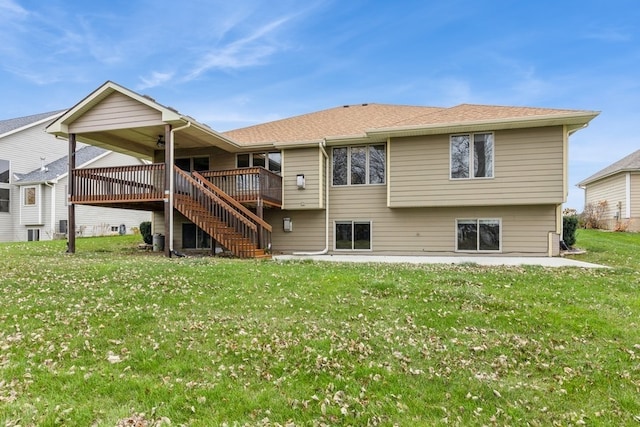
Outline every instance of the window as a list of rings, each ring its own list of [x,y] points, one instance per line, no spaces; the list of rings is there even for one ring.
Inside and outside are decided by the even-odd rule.
[[[10,181],[10,162],[6,160],[0,159],[0,212],[4,212],[8,213],[10,206],[10,189],[9,185]]]
[[[498,219],[460,219],[456,221],[457,235],[456,251],[475,251],[479,252],[486,251],[491,251],[496,252],[501,250],[501,221]]]
[[[203,230],[192,223],[182,223],[182,247],[185,249],[211,249],[211,237]]]
[[[205,157],[198,157],[180,158],[176,158],[174,162],[176,166],[182,170],[187,172],[198,171],[206,171],[210,169],[209,164],[209,156]]]
[[[340,221],[335,223],[335,250],[371,250],[371,222],[365,221]]]
[[[10,182],[9,177],[10,179],[10,162],[6,160],[0,159],[0,184],[9,184]]]
[[[23,195],[24,205],[27,206],[34,206],[37,204],[36,201],[36,187],[24,187],[23,190]]]
[[[265,152],[263,153],[245,153],[237,155],[236,167],[239,168],[258,167],[262,167],[277,174],[281,173],[281,152]]]
[[[10,189],[0,188],[0,212],[4,212],[8,213],[9,211],[10,193]]]
[[[39,241],[40,239],[40,230],[38,229],[28,229],[27,232],[27,241]]]
[[[456,135],[451,136],[450,149],[450,157],[451,161],[450,170],[450,178],[455,179],[484,178],[493,178],[494,139],[492,133],[479,133],[475,134]]]
[[[379,184],[385,184],[386,164],[386,152],[384,143],[379,145],[374,145],[351,147],[340,147],[332,149],[333,171],[333,186],[352,185]]]

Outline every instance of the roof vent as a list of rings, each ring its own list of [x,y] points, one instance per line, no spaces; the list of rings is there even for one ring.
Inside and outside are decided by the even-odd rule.
[[[362,106],[367,106],[370,104],[366,103],[363,103]]]
[[[348,108],[351,106],[347,105],[343,105],[343,108]]]
[[[151,100],[152,102],[156,102],[154,98],[149,95],[145,94],[142,95],[142,96],[147,99]]]

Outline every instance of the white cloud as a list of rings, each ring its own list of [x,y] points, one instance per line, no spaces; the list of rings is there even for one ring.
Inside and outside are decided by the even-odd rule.
[[[28,11],[12,0],[0,0],[0,19],[6,20],[13,19],[17,17],[23,17],[28,15]]]
[[[284,17],[273,21],[259,28],[254,32],[227,45],[207,52],[189,74],[184,79],[188,81],[196,78],[208,71],[214,69],[233,69],[242,68],[259,64],[267,57],[278,51],[279,47],[277,43],[269,39],[269,35],[289,20],[291,17]]]
[[[167,72],[163,73],[153,71],[150,76],[146,77],[140,77],[141,83],[136,87],[141,90],[158,86],[166,82],[171,80],[175,74],[172,72]]]
[[[608,42],[624,42],[631,41],[632,38],[629,32],[623,31],[618,29],[610,28],[600,28],[583,35],[584,38],[587,39],[598,40]]]

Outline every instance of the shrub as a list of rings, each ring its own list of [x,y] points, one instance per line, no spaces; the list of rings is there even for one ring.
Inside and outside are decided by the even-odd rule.
[[[150,221],[146,221],[141,223],[139,228],[142,235],[143,239],[146,244],[152,244],[153,236],[152,238],[151,227],[151,223]]]
[[[584,228],[590,228],[599,229],[603,227],[602,220],[604,215],[607,210],[608,204],[606,200],[602,200],[596,203],[590,203],[586,205],[581,218]]]
[[[575,215],[571,216],[563,216],[563,240],[565,244],[569,247],[571,247],[575,244],[576,240],[576,230],[578,226],[578,217]]]

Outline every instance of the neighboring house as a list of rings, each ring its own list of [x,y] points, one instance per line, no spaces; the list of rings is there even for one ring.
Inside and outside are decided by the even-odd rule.
[[[14,183],[19,189],[19,225],[15,225],[19,235],[26,235],[28,240],[47,240],[64,237],[68,231],[68,203],[67,199],[68,181],[68,155],[26,174],[16,174]],[[76,212],[76,236],[99,236],[131,233],[134,227],[139,227],[140,223],[151,219],[150,212],[119,209],[112,209],[89,206],[79,206]],[[119,166],[129,164],[146,164],[141,160],[93,146],[86,146],[76,151],[76,162],[79,168],[90,167],[95,168]]]
[[[35,190],[25,190],[17,185],[19,177],[42,168],[47,164],[52,165],[55,161],[68,155],[69,151],[68,142],[55,137],[45,132],[46,126],[61,115],[65,110],[51,112],[0,121],[0,242],[49,239],[61,231],[59,221],[66,217],[67,211],[62,207],[66,198],[56,194],[56,202],[59,206],[55,211],[55,219],[52,224],[50,205],[52,199],[47,195],[50,191],[46,180],[34,185]],[[38,213],[33,217],[32,205],[23,206],[25,202],[29,203],[38,202]],[[138,159],[128,157],[122,164],[135,162],[139,163]],[[103,213],[92,211],[94,215],[99,216],[111,211],[106,209]],[[28,198],[22,199],[22,191],[26,191]],[[128,222],[120,220],[115,225]],[[80,143],[77,148],[84,147]],[[59,191],[64,191],[60,186]],[[139,213],[133,213],[138,217]]]
[[[640,231],[640,149],[605,168],[579,183],[578,187],[585,189],[585,207],[589,205],[596,206],[600,204],[603,208],[601,223],[606,229],[625,228],[631,231]]]
[[[153,210],[153,230],[166,236],[165,254],[170,257],[174,250],[223,248],[240,257],[262,257],[266,251],[380,254],[471,254],[557,256],[562,230],[562,205],[568,194],[567,162],[569,136],[589,123],[599,112],[537,108],[472,105],[464,104],[449,108],[364,104],[340,107],[222,133],[147,97],[108,81],[52,123],[46,131],[69,140],[70,152],[76,151],[76,140],[131,155],[152,158],[154,163],[130,169],[119,168],[82,170],[70,162],[76,184],[71,189],[70,222],[78,205],[114,206]],[[75,243],[70,235],[69,250],[75,251]]]

